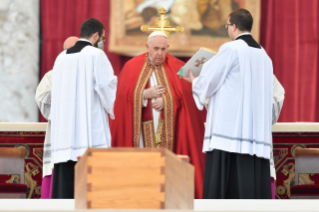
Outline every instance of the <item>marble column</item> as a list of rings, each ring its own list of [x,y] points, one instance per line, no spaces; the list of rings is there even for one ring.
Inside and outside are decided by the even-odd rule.
[[[38,109],[34,98],[39,79],[39,22],[39,0],[0,0],[0,122],[33,122],[38,121]]]

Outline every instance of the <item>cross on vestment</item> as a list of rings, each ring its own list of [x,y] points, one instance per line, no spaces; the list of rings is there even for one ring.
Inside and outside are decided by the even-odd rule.
[[[161,8],[159,9],[160,17],[156,22],[155,26],[152,26],[150,27],[146,25],[142,25],[141,27],[141,31],[145,32],[150,30],[153,31],[160,31],[164,32],[167,36],[173,31],[179,32],[183,32],[184,28],[181,26],[174,27],[170,26],[170,24],[169,20],[165,19],[165,14],[166,10],[163,8]]]
[[[201,60],[198,59],[194,62],[198,63],[194,66],[198,67],[202,64],[206,63],[205,62],[205,59],[207,58],[203,57],[202,58]]]

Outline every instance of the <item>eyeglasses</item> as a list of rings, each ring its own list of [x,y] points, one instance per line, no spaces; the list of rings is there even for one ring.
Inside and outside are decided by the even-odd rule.
[[[228,30],[228,26],[231,26],[235,24],[225,24],[224,26],[226,30]]]
[[[106,38],[105,37],[101,35],[102,39],[103,44],[106,40]]]

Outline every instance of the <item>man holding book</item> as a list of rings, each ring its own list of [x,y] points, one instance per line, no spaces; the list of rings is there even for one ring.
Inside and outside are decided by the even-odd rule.
[[[190,84],[176,74],[184,63],[171,55],[167,54],[168,44],[168,37],[163,31],[156,31],[151,33],[146,44],[147,52],[135,57],[126,63],[119,76],[118,90],[115,103],[114,111],[116,119],[111,121],[112,146],[121,147],[141,147],[166,148],[177,154],[189,156],[191,162],[195,167],[195,181],[196,198],[201,198],[202,192],[204,168],[204,155],[202,152],[202,143],[200,142],[203,138],[204,132],[204,124],[201,112],[197,109],[194,101],[192,97],[192,89]]]
[[[271,153],[272,102],[273,98],[273,69],[271,60],[265,51],[253,38],[250,33],[253,22],[251,14],[246,9],[238,9],[231,13],[225,26],[232,41],[221,46],[217,55],[205,63],[199,76],[195,78],[190,70],[189,77],[185,77],[192,85],[193,97],[199,109],[203,109],[206,98],[210,98],[208,108],[203,149],[206,155],[203,198],[208,199],[262,199],[260,198],[271,199],[270,159]]]

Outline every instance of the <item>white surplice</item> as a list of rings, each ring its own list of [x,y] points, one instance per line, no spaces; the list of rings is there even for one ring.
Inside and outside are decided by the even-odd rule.
[[[273,88],[273,69],[271,60],[263,49],[249,47],[246,42],[241,39],[226,43],[220,47],[218,54],[205,63],[199,76],[193,82],[193,97],[198,108],[202,111],[206,98],[210,98],[208,106],[204,141],[203,152],[211,151],[215,149],[236,153],[255,155],[262,158],[270,159],[271,143],[272,108]]]
[[[77,157],[83,155],[87,148],[104,148],[111,147],[111,137],[107,112],[113,120],[114,118],[113,107],[116,96],[117,84],[117,78],[114,74],[113,69],[105,53],[101,50],[92,46],[87,46],[77,53],[67,54],[64,50],[57,58],[53,67],[52,92],[51,123],[52,160],[54,164],[70,160],[77,161]]]
[[[274,74],[273,77],[273,100],[272,119],[272,123],[273,125],[276,124],[278,119],[283,105],[284,99],[285,90],[284,89],[275,76]],[[276,175],[274,162],[273,157],[273,143],[271,147],[270,170],[270,175],[275,179],[276,179]],[[208,106],[209,98],[206,98],[205,103],[205,107],[207,110]]]
[[[283,105],[284,99],[285,91],[283,87],[275,76],[274,74],[273,87],[273,98],[272,119],[272,123],[273,125],[276,124],[278,119]]]
[[[52,70],[51,70],[44,75],[37,88],[36,91],[35,99],[38,106],[43,117],[47,119],[48,121],[47,125],[45,138],[44,142],[43,163],[43,177],[48,176],[52,174],[52,170],[54,166],[52,162],[51,155],[51,100],[52,78]]]

